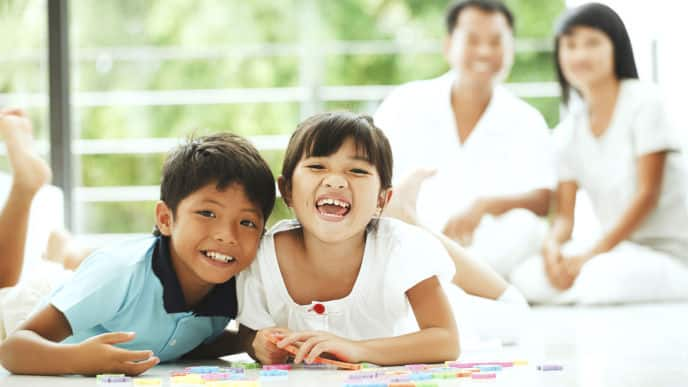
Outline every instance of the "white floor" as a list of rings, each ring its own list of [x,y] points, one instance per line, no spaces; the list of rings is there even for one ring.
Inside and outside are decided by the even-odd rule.
[[[494,386],[577,386],[593,387],[648,386],[688,386],[688,304],[657,304],[598,307],[533,307],[528,331],[516,346],[500,346],[493,342],[481,347],[475,346],[462,353],[462,360],[484,360],[488,361],[524,359],[529,361],[529,366],[506,370],[494,381],[442,381],[441,386],[489,385]],[[293,370],[286,381],[263,382],[262,386],[344,386],[347,371]],[[9,375],[0,368],[0,386],[96,386],[94,378],[74,377],[36,377]],[[185,367],[189,364],[173,364],[159,366],[148,372],[146,376],[163,377],[167,386],[169,371]],[[533,368],[540,363],[563,364],[564,370],[560,372],[538,372]],[[219,361],[202,364],[223,364]]]

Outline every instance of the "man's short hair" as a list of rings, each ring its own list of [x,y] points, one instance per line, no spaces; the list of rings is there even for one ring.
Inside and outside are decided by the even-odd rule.
[[[461,13],[465,10],[471,8],[476,8],[489,13],[498,13],[503,15],[506,19],[510,28],[513,32],[514,26],[514,16],[510,10],[502,1],[496,0],[462,0],[454,3],[449,7],[446,13],[447,32],[450,36],[457,26],[457,22]]]

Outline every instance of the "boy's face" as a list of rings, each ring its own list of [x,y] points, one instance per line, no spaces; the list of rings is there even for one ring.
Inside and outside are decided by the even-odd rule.
[[[171,258],[176,272],[182,286],[190,286],[195,289],[208,288],[227,281],[249,265],[255,257],[262,234],[264,225],[261,211],[246,195],[242,185],[235,182],[222,191],[217,191],[215,183],[211,183],[190,194],[179,203],[175,215],[163,202],[159,202],[156,209],[157,225],[162,234],[170,237]]]
[[[350,138],[343,142],[337,152],[325,157],[305,157],[300,160],[294,171],[290,187],[281,187],[300,223],[320,240],[328,242],[334,242],[346,240],[356,236],[362,232],[384,203],[380,191],[381,186],[379,174],[375,166],[357,154],[354,140]]]

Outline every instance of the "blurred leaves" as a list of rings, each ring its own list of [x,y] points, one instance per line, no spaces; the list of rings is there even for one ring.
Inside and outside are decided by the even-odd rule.
[[[88,92],[298,87],[304,77],[312,77],[326,86],[363,85],[391,85],[438,76],[449,69],[440,51],[445,31],[444,13],[449,2],[434,0],[147,0],[71,0],[70,7],[73,67],[72,84],[75,91]],[[228,131],[244,135],[289,134],[301,118],[301,105],[297,102],[203,105],[74,107],[73,118],[75,137],[87,139],[178,137],[222,131]],[[47,93],[46,0],[0,0],[0,93]],[[146,155],[83,155],[79,161],[78,184],[89,187],[158,184],[163,154]],[[91,203],[81,207],[82,228],[77,232],[149,232],[153,223],[152,202],[134,203]],[[516,37],[548,39],[555,19],[564,7],[564,0],[506,0],[516,16]],[[437,42],[437,51],[424,52],[335,54],[318,51],[340,41],[389,41],[401,44]],[[508,82],[554,81],[551,52],[520,52],[517,57]],[[551,126],[558,121],[558,98],[538,98],[527,100],[541,111]],[[324,102],[324,109],[345,109],[372,113],[377,103],[365,101]],[[40,138],[47,138],[46,109],[41,107],[30,111]],[[264,151],[264,155],[277,176],[281,167],[282,151]],[[300,42],[323,58],[320,63],[304,63]],[[289,211],[279,199],[272,220],[290,216]],[[21,104],[23,99],[9,102]]]

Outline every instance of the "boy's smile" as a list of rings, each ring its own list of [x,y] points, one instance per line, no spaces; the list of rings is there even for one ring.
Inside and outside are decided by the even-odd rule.
[[[221,191],[217,190],[216,185],[213,181],[184,198],[177,207],[175,214],[161,201],[156,209],[158,227],[163,234],[170,237],[170,251],[172,263],[183,290],[187,303],[191,305],[203,298],[214,285],[226,282],[245,268],[253,261],[263,232],[263,217],[260,209],[247,198],[242,185],[233,183]]]

